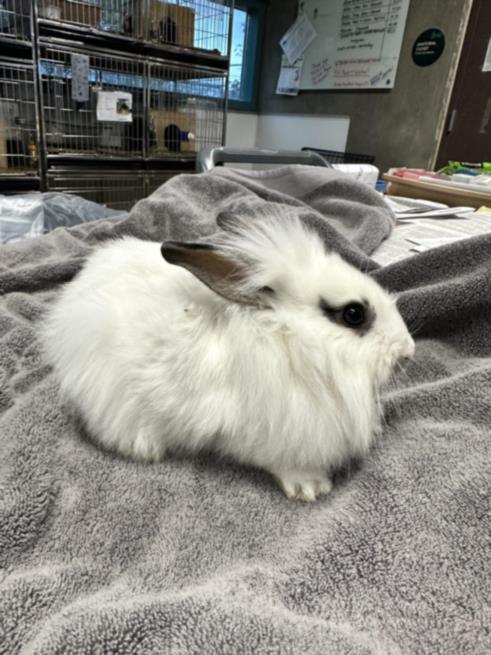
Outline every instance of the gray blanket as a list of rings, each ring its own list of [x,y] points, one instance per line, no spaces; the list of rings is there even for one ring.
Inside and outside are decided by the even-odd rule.
[[[391,231],[392,219],[377,194],[328,170],[291,167],[260,177],[226,171],[172,179],[121,221],[98,221],[0,249],[0,653],[165,653],[418,654],[489,654],[486,613],[489,588],[487,497],[490,477],[491,359],[491,236],[474,238],[378,270],[368,256]],[[56,383],[40,356],[35,335],[45,307],[80,268],[87,253],[102,240],[128,234],[149,239],[209,237],[221,214],[267,215],[272,206],[288,205],[321,233],[327,242],[400,296],[401,309],[411,326],[418,329],[417,358],[386,398],[386,430],[366,459],[339,472],[333,493],[311,505],[286,500],[267,474],[209,457],[173,459],[154,465],[135,464],[99,450],[82,431],[75,416],[58,401]]]

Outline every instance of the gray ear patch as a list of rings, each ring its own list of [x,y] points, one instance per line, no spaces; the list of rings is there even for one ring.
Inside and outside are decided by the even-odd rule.
[[[216,293],[226,299],[236,303],[259,307],[263,305],[265,294],[257,290],[249,290],[246,283],[249,272],[249,264],[237,256],[231,254],[217,246],[207,243],[194,243],[167,241],[162,244],[161,253],[164,259],[170,264],[182,267],[191,273],[200,281]]]
[[[165,241],[161,246],[161,253],[164,259],[170,263],[172,263],[171,258],[176,256],[177,252],[183,249],[194,250],[213,250],[214,246],[210,244],[206,243],[196,242],[185,242],[169,241]]]

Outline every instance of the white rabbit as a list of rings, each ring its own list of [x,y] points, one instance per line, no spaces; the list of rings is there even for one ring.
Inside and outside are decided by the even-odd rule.
[[[103,445],[138,460],[159,461],[169,450],[184,449],[191,452],[211,448],[240,462],[264,468],[273,474],[288,497],[310,501],[332,489],[329,473],[346,459],[366,452],[380,426],[379,390],[399,359],[413,357],[415,345],[392,299],[375,281],[326,249],[319,236],[295,218],[285,217],[281,220],[266,220],[223,232],[213,244],[158,243],[126,238],[103,245],[91,255],[82,271],[66,286],[51,309],[42,336],[45,351],[66,396],[78,408],[92,435]]]

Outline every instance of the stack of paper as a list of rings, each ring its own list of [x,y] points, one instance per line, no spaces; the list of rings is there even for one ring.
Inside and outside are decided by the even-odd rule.
[[[396,216],[396,225],[390,238],[382,244],[372,258],[383,266],[406,258],[417,252],[421,252],[467,238],[491,232],[491,209],[485,208],[476,211],[472,208],[464,207],[448,207],[440,203],[403,198],[399,197],[395,200],[389,196],[384,196],[385,200]]]

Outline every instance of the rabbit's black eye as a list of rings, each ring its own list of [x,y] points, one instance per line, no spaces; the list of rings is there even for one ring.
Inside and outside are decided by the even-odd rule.
[[[349,328],[356,332],[359,336],[363,336],[374,322],[375,318],[375,312],[369,305],[367,301],[363,300],[360,302],[353,301],[337,307],[329,303],[321,296],[319,306],[324,315],[331,321],[338,324]]]
[[[360,303],[349,303],[343,308],[342,313],[342,319],[345,325],[349,327],[358,327],[364,324],[366,317],[365,307]]]

